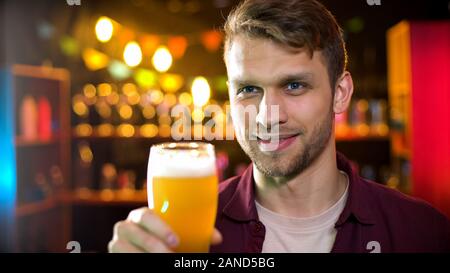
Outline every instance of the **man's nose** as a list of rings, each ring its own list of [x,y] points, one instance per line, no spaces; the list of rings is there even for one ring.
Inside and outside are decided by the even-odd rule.
[[[270,128],[286,122],[287,120],[287,115],[285,111],[283,100],[281,97],[281,95],[276,93],[276,90],[269,90],[264,92],[264,96],[260,102],[258,109],[258,113],[256,117],[256,122],[267,128]]]

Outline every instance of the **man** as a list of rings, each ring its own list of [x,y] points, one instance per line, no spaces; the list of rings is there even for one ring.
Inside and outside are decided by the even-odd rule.
[[[346,70],[346,52],[340,29],[331,13],[321,4],[312,0],[249,0],[243,2],[229,15],[225,28],[226,39],[224,56],[229,80],[229,93],[233,120],[238,141],[253,163],[242,176],[232,178],[220,184],[219,204],[215,232],[212,239],[211,252],[439,252],[450,251],[450,223],[442,214],[425,203],[359,177],[352,169],[348,161],[335,151],[334,115],[344,112],[348,108],[353,91],[352,77]],[[112,252],[170,252],[177,243],[177,238],[166,224],[147,208],[131,211],[128,219],[117,224],[108,249]],[[269,134],[258,133],[254,140],[245,117],[237,109],[242,106],[255,106],[258,110],[255,122]],[[280,134],[274,136],[269,133],[276,128]],[[278,112],[274,113],[271,106],[278,106]]]

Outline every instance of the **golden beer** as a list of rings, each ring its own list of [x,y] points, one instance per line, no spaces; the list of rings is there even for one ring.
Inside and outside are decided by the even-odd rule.
[[[152,147],[150,157],[148,171],[148,191],[149,207],[171,226],[180,239],[180,243],[175,252],[208,252],[216,216],[218,197],[218,180],[216,175],[214,149],[212,145],[203,143],[192,142],[190,143],[180,143],[160,144]]]

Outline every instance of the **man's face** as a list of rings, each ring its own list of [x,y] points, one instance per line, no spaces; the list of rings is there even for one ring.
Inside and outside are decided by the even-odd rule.
[[[238,142],[259,170],[266,175],[278,177],[292,176],[301,172],[311,164],[330,142],[334,115],[332,105],[333,98],[326,66],[320,51],[315,51],[312,58],[305,49],[294,52],[267,39],[249,38],[242,36],[236,36],[226,55],[226,60],[229,85],[229,92],[232,116]],[[236,109],[248,106],[256,107],[257,111],[256,121],[258,127],[257,131],[251,129],[249,117]],[[274,141],[270,132],[279,131],[279,141]],[[278,115],[270,108],[278,104]]]

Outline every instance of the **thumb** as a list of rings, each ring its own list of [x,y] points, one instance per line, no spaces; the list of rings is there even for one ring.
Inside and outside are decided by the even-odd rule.
[[[223,240],[223,238],[220,232],[215,228],[213,232],[211,240],[211,244],[214,245],[220,244]]]

